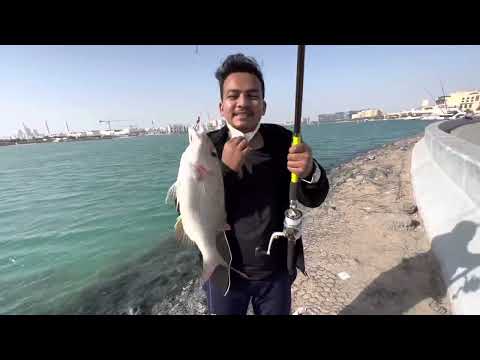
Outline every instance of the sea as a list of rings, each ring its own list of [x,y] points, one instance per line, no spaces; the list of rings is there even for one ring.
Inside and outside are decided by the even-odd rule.
[[[157,303],[181,290],[185,284],[199,274],[200,263],[196,250],[179,244],[173,238],[173,228],[177,215],[175,209],[165,204],[166,191],[175,180],[181,155],[188,143],[187,134],[148,136],[91,141],[5,146],[0,148],[0,314],[127,314],[134,311],[146,312]],[[358,123],[336,123],[302,126],[302,138],[311,146],[316,160],[328,170],[350,160],[359,154],[403,138],[421,134],[431,122],[416,120],[392,120]]]

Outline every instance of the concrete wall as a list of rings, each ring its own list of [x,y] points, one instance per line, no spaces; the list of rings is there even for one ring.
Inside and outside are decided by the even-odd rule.
[[[450,134],[453,129],[466,124],[480,123],[480,120],[474,120],[460,119],[431,124],[425,130],[425,141],[429,151],[433,159],[452,180],[480,207],[480,147]]]
[[[432,124],[426,128],[424,138],[415,145],[412,154],[412,183],[414,196],[428,236],[431,240],[432,250],[440,262],[442,273],[454,314],[480,314],[480,147],[450,134],[449,131],[459,126],[472,122],[463,119]]]

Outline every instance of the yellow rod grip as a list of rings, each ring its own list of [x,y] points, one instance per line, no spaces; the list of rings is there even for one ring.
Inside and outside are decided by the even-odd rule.
[[[294,135],[293,137],[292,146],[301,144],[301,136],[299,135]],[[297,183],[299,180],[299,178],[297,174],[293,173],[291,175],[291,183]]]

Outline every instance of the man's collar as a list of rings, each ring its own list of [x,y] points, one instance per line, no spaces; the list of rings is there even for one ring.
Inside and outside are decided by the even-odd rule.
[[[226,123],[228,130],[228,137],[229,139],[237,137],[245,137],[247,141],[250,141],[255,135],[258,131],[259,128],[261,124],[261,122],[259,122],[254,130],[250,132],[246,133],[244,133],[236,129],[232,126],[226,121]]]

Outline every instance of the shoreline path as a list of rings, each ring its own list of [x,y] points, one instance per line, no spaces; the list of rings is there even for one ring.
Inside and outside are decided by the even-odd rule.
[[[296,314],[338,314],[342,315],[355,314],[451,314],[438,263],[433,255],[412,195],[410,172],[411,154],[414,144],[422,138],[418,136],[399,141],[368,152],[337,168],[330,174],[331,192],[322,206],[315,209],[306,209],[307,213],[304,218],[304,230],[305,256],[308,278],[299,273],[292,289],[292,311]]]

